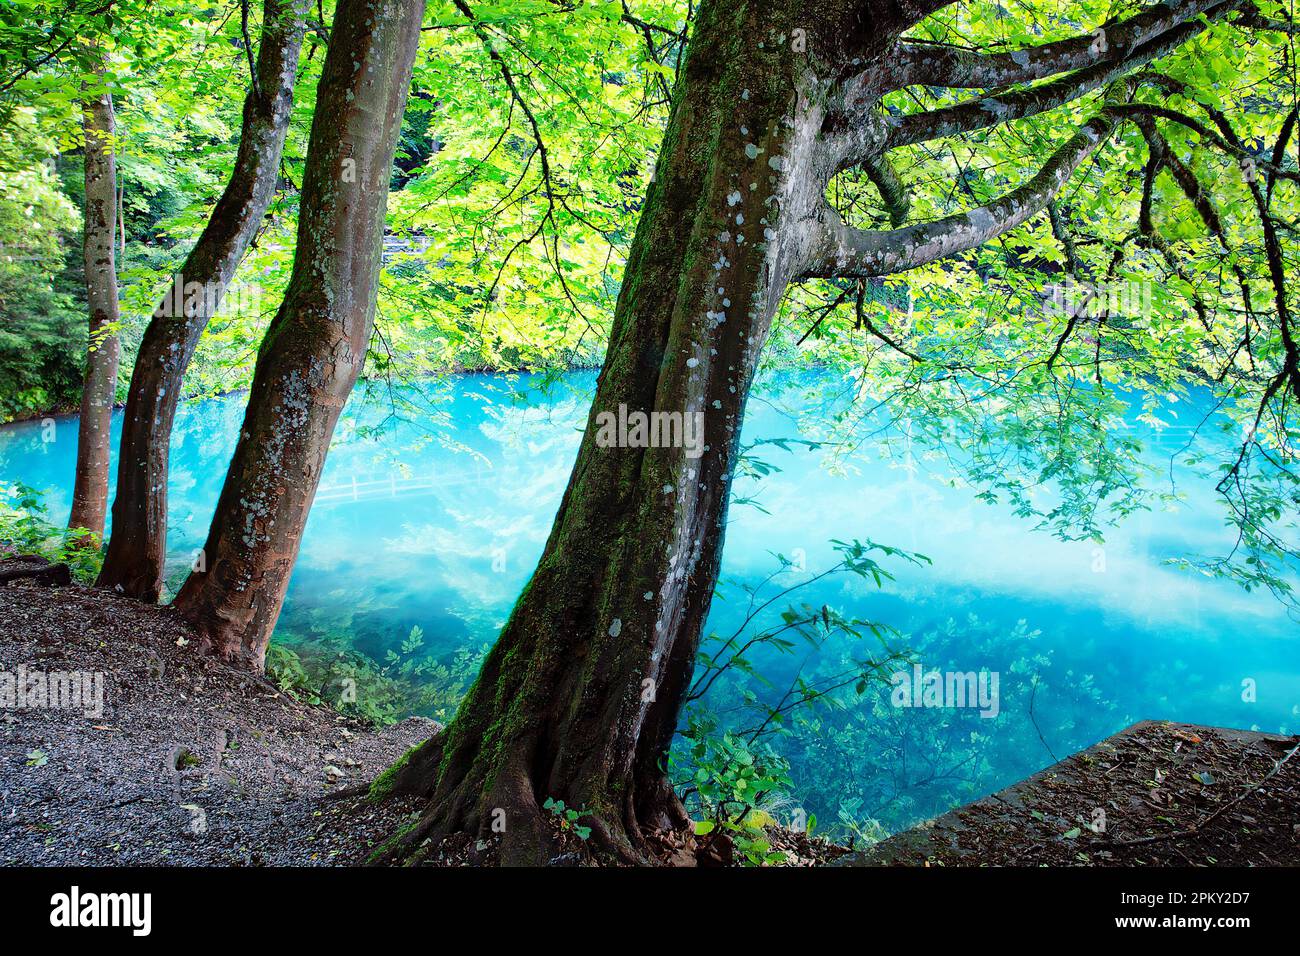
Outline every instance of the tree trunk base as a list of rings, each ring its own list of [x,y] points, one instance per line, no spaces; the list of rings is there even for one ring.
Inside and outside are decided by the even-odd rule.
[[[450,767],[444,767],[445,730],[413,750],[375,781],[370,792],[373,799],[412,797],[429,801],[418,823],[383,844],[368,861],[377,865],[458,865],[563,866],[568,865],[695,866],[697,847],[692,824],[665,775],[651,784],[652,800],[641,799],[641,812],[632,812],[632,800],[609,795],[602,802],[591,796],[566,802],[566,808],[578,811],[577,819],[567,820],[563,812],[547,807],[517,750],[503,756],[489,784],[478,782],[478,773],[462,774],[457,781],[449,779]],[[586,809],[599,803],[605,810]]]
[[[256,642],[247,642],[246,636],[251,629],[245,620],[228,618],[215,613],[182,590],[170,605],[178,616],[192,628],[197,636],[189,648],[194,654],[216,658],[234,668],[260,676],[264,674],[266,650],[269,644],[269,634],[261,635],[255,634]]]
[[[131,566],[123,567],[112,563],[107,558],[95,583],[96,587],[114,592],[146,604],[157,604],[160,600],[162,588],[161,583],[152,566]],[[112,549],[112,542],[110,538],[110,553]]]

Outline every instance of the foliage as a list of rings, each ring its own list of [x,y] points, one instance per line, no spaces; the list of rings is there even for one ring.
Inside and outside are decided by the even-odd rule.
[[[801,662],[774,705],[766,703],[748,690],[742,696],[743,704],[754,711],[756,725],[747,731],[755,739],[782,726],[791,711],[822,701],[850,686],[861,695],[872,680],[899,656],[889,648],[888,639],[898,634],[888,625],[861,618],[850,617],[824,603],[821,607],[787,605],[778,611],[779,622],[768,626],[755,626],[766,614],[796,591],[810,588],[833,576],[849,575],[880,588],[894,576],[870,555],[875,553],[919,566],[931,563],[928,557],[869,541],[830,542],[841,559],[828,569],[789,584],[772,584],[778,578],[796,569],[792,561],[779,553],[777,570],[756,584],[737,581],[736,585],[748,600],[740,625],[727,637],[710,632],[702,641],[697,660],[696,675],[686,699],[688,704],[701,700],[719,680],[731,672],[742,673],[768,687],[773,687],[755,668],[754,658],[764,652],[789,657],[801,649],[806,651],[804,662],[830,642],[851,643],[863,641],[869,633],[879,647],[837,672],[811,682],[806,676]]]
[[[806,710],[843,706],[846,694],[860,699],[890,664],[900,659],[886,642],[897,633],[887,625],[848,616],[826,604],[816,608],[806,604],[781,606],[791,595],[840,575],[858,579],[878,589],[894,578],[872,555],[925,566],[930,559],[875,542],[831,542],[840,560],[826,570],[787,584],[774,582],[796,570],[790,559],[777,554],[778,569],[757,583],[736,582],[746,603],[739,626],[728,636],[710,632],[701,643],[693,683],[688,693],[684,742],[671,753],[670,770],[689,808],[701,816],[700,835],[720,830],[730,836],[748,863],[755,865],[779,861],[780,851],[772,851],[763,830],[778,820],[776,812],[794,807],[789,761],[769,743],[774,736],[788,734],[791,720]],[[859,658],[843,653],[836,668],[809,675],[808,668],[827,644],[843,649],[863,641],[870,635],[877,647]],[[802,651],[804,657],[779,682],[766,675],[786,668],[784,660]],[[811,833],[817,817],[799,812],[802,818],[790,822]]]
[[[580,839],[586,841],[590,836],[592,828],[580,824],[578,820],[590,813],[586,810],[567,807],[564,801],[548,797],[543,804],[543,808],[551,813],[560,829],[565,832],[571,832]]]
[[[1038,633],[1021,620],[1008,627],[970,615],[963,620],[947,617],[912,635],[850,619],[841,612],[787,604],[796,593],[828,589],[836,577],[858,578],[864,593],[837,588],[854,606],[892,577],[867,557],[868,549],[920,564],[921,557],[882,546],[837,542],[842,561],[821,573],[798,572],[780,555],[776,571],[756,584],[728,583],[723,591],[739,590],[745,609],[739,630],[725,637],[712,632],[702,644],[683,728],[669,758],[671,776],[704,834],[720,829],[729,834],[752,864],[766,861],[765,827],[773,823],[811,831],[819,818],[826,835],[865,844],[1033,772],[1056,758],[1046,741],[1054,741],[1062,753],[1113,732],[1120,716],[1100,695],[1091,676],[1055,666],[1051,654],[1037,650]],[[969,672],[972,660],[1000,674],[998,721],[985,721],[975,708],[899,708],[891,702],[891,677],[919,662],[928,670]],[[865,656],[857,647],[868,637],[877,647]],[[1056,702],[1044,713],[1043,700]]]
[[[695,829],[698,837],[720,832],[730,837],[746,864],[755,866],[782,862],[785,854],[772,848],[765,829],[776,821],[775,810],[788,804],[791,785],[788,762],[763,743],[754,744],[720,729],[710,718],[692,715],[683,734],[691,742],[684,758],[690,783],[686,789],[699,816]]]
[[[71,529],[51,523],[47,518],[48,510],[39,491],[20,482],[12,484],[0,482],[0,560],[9,555],[39,555],[54,563],[66,563],[75,578],[87,584],[92,583],[98,574],[103,555],[98,549],[88,544],[89,534],[83,529]]]
[[[56,155],[53,141],[39,129],[37,110],[26,107],[13,109],[0,141],[0,250],[0,421],[49,409],[72,406],[79,397],[81,352],[85,349],[84,319],[75,311],[73,295],[64,287],[62,266],[65,244],[76,238],[77,214],[53,170]]]
[[[487,648],[461,649],[443,661],[423,652],[423,633],[415,626],[398,651],[390,651],[382,664],[353,649],[347,634],[336,635],[334,641],[274,641],[267,652],[266,673],[282,690],[313,704],[324,704],[380,727],[417,714],[446,722],[454,712],[476,673]]]
[[[1009,502],[1018,514],[1063,537],[1100,540],[1115,521],[1180,500],[1183,490],[1162,488],[1129,424],[1134,415],[1160,429],[1186,428],[1186,404],[1208,389],[1219,426],[1245,433],[1244,456],[1187,457],[1216,488],[1240,539],[1229,555],[1183,555],[1184,565],[1289,599],[1298,546],[1294,436],[1284,389],[1263,401],[1263,390],[1284,351],[1260,224],[1242,157],[1187,124],[1156,118],[1157,132],[1184,166],[1212,191],[1221,226],[1211,230],[1169,166],[1153,167],[1147,133],[1128,121],[1044,216],[975,251],[887,279],[813,281],[792,290],[765,355],[769,367],[820,363],[846,375],[855,403],[821,424],[826,444],[848,456],[867,439],[890,446],[899,458],[934,450],[985,500]],[[432,3],[395,171],[377,330],[365,374],[390,381],[466,369],[549,369],[598,364],[622,267],[662,129],[691,9],[667,0],[554,4],[512,0],[490,5]],[[50,0],[22,0],[0,22],[0,64],[14,146],[0,153],[31,177],[49,151],[76,148],[86,52],[75,37],[93,37],[107,54],[118,113],[125,214],[123,383],[137,335],[229,173],[249,66],[241,22],[213,0],[175,10],[171,4],[59,5]],[[1240,144],[1261,174],[1272,152],[1293,173],[1295,151],[1283,149],[1296,67],[1286,34],[1227,18],[1131,77],[1034,116],[905,148],[896,165],[910,196],[910,221],[932,219],[986,202],[1022,181],[1081,118],[1124,97],[1189,115]],[[189,394],[211,394],[247,386],[260,338],[289,276],[305,141],[325,30],[310,29],[285,162],[285,185],[231,295],[205,335],[185,382]],[[12,416],[68,405],[75,393],[81,344],[68,274],[57,280],[0,265],[0,413]],[[911,31],[918,42],[987,51],[1038,45],[1103,23],[1116,11],[1098,0],[1028,0],[1011,13],[977,1],[940,10]],[[36,207],[28,234],[64,253],[47,261],[75,259],[69,205],[80,188],[71,174]],[[882,227],[890,218],[877,189],[861,170],[848,169],[833,180],[827,196],[851,223]],[[1277,229],[1284,265],[1294,272],[1296,178],[1269,175],[1264,198]],[[884,109],[897,117],[966,100],[967,91],[914,86],[889,97]],[[1060,307],[1059,288],[1089,289],[1082,310]],[[1263,0],[1260,15],[1285,20],[1288,10]],[[394,403],[393,413],[418,420],[427,410]],[[357,400],[388,402],[383,390],[363,390]]]
[[[1285,317],[1298,306],[1291,278],[1297,273],[1296,65],[1289,8],[1266,1],[1209,27],[1150,66],[1039,114],[903,148],[893,161],[910,198],[909,222],[932,220],[988,202],[1023,183],[1084,118],[1120,104],[1134,111],[1044,214],[977,249],[887,279],[814,281],[792,290],[768,356],[771,365],[814,358],[848,377],[857,402],[821,426],[826,443],[850,453],[866,441],[889,445],[898,459],[933,452],[986,500],[1009,502],[1017,514],[1064,538],[1102,539],[1108,527],[1140,511],[1185,501],[1188,491],[1142,463],[1149,442],[1135,436],[1134,421],[1175,439],[1169,469],[1190,467],[1215,491],[1238,538],[1230,553],[1174,558],[1182,566],[1268,590],[1288,604],[1300,556],[1294,412],[1300,376]],[[1013,12],[983,1],[950,6],[921,22],[911,33],[921,43],[984,52],[1022,48],[1086,33],[1132,13],[1087,0],[1066,5],[1030,1]],[[890,226],[884,199],[864,171],[851,169],[834,178],[826,195],[848,221],[871,229]],[[885,111],[896,118],[970,100],[970,90],[912,86],[885,99]],[[1232,437],[1208,449],[1197,433],[1222,431]],[[1274,239],[1282,271],[1275,278],[1265,251]],[[1274,17],[1283,29],[1258,29],[1258,17]]]
[[[829,829],[861,837],[914,824],[959,803],[979,797],[1054,762],[1056,752],[1062,755],[1117,730],[1122,718],[1099,693],[1091,676],[1055,666],[1051,655],[1037,649],[1039,633],[1022,620],[1009,627],[970,615],[963,619],[952,617],[906,639],[909,659],[940,671],[968,671],[973,660],[1000,674],[998,720],[984,720],[974,708],[899,708],[892,705],[888,686],[861,698],[853,706],[798,714],[782,747],[792,765],[792,776],[810,808],[839,821]],[[1056,701],[1056,708],[1044,708],[1044,701]],[[820,666],[833,668],[832,658]]]

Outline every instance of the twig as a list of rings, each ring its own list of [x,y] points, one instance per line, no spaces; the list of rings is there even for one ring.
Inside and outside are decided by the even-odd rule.
[[[1117,841],[1120,845],[1129,846],[1152,843],[1168,839],[1186,837],[1197,833],[1208,824],[1228,810],[1236,806],[1260,789],[1264,784],[1278,773],[1281,769],[1300,749],[1300,742],[1275,763],[1273,767],[1266,775],[1235,798],[1200,819],[1186,829],[1126,840]]]

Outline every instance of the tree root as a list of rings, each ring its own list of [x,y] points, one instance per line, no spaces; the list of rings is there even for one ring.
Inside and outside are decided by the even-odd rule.
[[[44,558],[36,555],[20,555],[4,559],[20,565],[0,570],[0,586],[15,580],[29,579],[40,585],[49,586],[66,586],[71,584],[71,574],[68,565],[63,563],[52,564]]]
[[[581,814],[575,821],[547,808],[519,753],[504,757],[488,782],[471,769],[453,778],[454,768],[442,766],[446,734],[442,732],[411,750],[375,780],[370,789],[371,799],[415,798],[429,801],[418,823],[383,844],[369,860],[377,865],[480,865],[539,866],[587,863],[639,866],[696,864],[692,824],[666,778],[659,779],[644,797],[639,813],[633,795],[599,805],[571,794],[554,795]]]

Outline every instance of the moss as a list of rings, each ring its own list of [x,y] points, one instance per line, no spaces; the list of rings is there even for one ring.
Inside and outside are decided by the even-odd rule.
[[[375,778],[370,787],[368,797],[371,801],[380,801],[384,799],[391,793],[399,773],[405,767],[422,744],[418,744],[408,749],[397,761]]]
[[[366,865],[375,865],[392,851],[402,839],[416,827],[416,823],[412,822],[400,827],[398,831],[372,850],[365,860]]]

